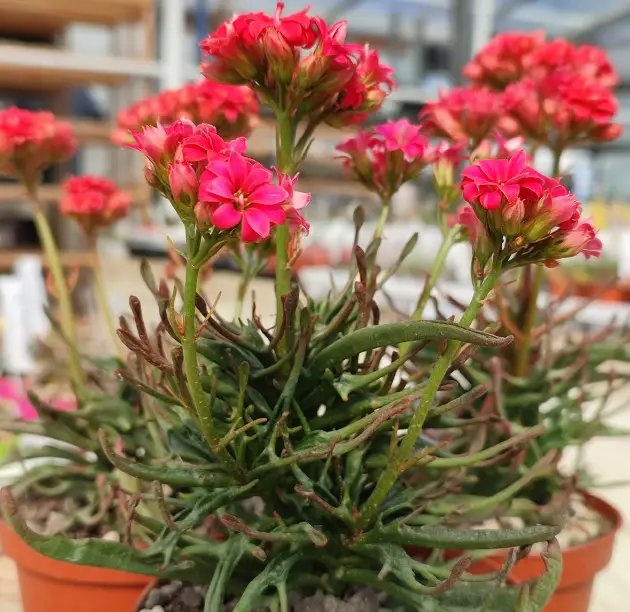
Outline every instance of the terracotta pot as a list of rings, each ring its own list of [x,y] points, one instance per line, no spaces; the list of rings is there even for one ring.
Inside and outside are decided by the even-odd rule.
[[[153,578],[120,571],[77,565],[47,558],[32,549],[4,522],[0,520],[0,546],[5,554],[16,562],[24,612],[104,612],[131,612],[136,604],[140,595],[148,584],[153,582]]]
[[[562,550],[563,568],[559,585],[551,600],[545,608],[543,612],[588,612],[593,584],[596,575],[607,566],[611,559],[615,537],[622,524],[622,517],[616,509],[605,501],[589,493],[583,493],[585,504],[597,512],[611,523],[612,527],[609,531],[594,539],[574,547]],[[519,585],[544,572],[544,563],[539,555],[530,555],[519,562],[513,569],[508,580],[509,584]],[[469,571],[476,574],[488,573],[500,569],[505,559],[503,555],[493,555],[474,564]]]

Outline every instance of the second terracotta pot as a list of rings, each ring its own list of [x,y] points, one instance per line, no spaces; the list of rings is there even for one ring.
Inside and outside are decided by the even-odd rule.
[[[594,579],[609,563],[612,555],[615,536],[622,524],[622,517],[616,509],[605,501],[588,493],[583,493],[583,498],[587,506],[597,512],[611,524],[611,529],[598,537],[576,546],[562,550],[563,569],[559,584],[552,598],[545,608],[543,612],[588,612]],[[509,584],[517,585],[528,581],[545,572],[544,563],[539,555],[531,555],[518,562],[513,569],[508,580]],[[493,555],[474,564],[469,571],[476,574],[482,574],[499,570],[505,560],[505,556]]]
[[[153,579],[149,577],[115,570],[76,565],[48,558],[33,550],[4,522],[0,520],[0,544],[4,553],[16,563],[24,612],[115,612],[132,612],[141,593]]]

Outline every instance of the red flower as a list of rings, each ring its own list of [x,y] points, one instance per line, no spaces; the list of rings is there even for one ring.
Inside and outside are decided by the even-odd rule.
[[[387,200],[397,191],[404,182],[415,179],[421,170],[428,162],[429,143],[425,137],[420,134],[420,126],[412,125],[406,118],[395,122],[389,122],[375,127],[371,130],[362,130],[336,147],[343,154],[344,167],[369,189],[379,194],[382,199]]]
[[[302,216],[299,211],[306,207],[310,203],[312,196],[310,193],[302,192],[295,190],[294,186],[300,176],[297,174],[292,178],[287,174],[281,174],[279,170],[275,168],[279,186],[286,190],[288,197],[288,203],[285,209],[289,223],[294,228],[302,231],[308,234],[310,230],[310,226]]]
[[[131,197],[126,193],[118,189],[113,181],[102,177],[94,176],[70,177],[64,184],[63,188],[64,194],[60,202],[60,210],[63,215],[73,218],[81,227],[86,234],[91,235],[96,231],[110,225],[117,220],[127,215],[131,205]]]
[[[539,81],[532,79],[524,79],[507,87],[504,96],[505,108],[509,114],[519,125],[524,135],[539,142],[556,147],[560,145],[565,147],[581,142],[592,140],[609,140],[619,135],[622,128],[611,122],[619,107],[616,99],[611,91],[597,82],[584,79],[580,74],[569,72],[556,72]]]
[[[29,182],[37,181],[41,172],[51,165],[65,161],[74,154],[77,144],[71,125],[65,122],[58,121],[52,113],[43,111],[37,112],[20,109],[16,107],[10,107],[0,112],[0,174],[11,176],[18,176]]]
[[[619,77],[605,51],[598,47],[587,45],[577,46],[565,39],[560,38],[542,45],[527,57],[527,69],[526,73],[530,77],[541,79],[558,71],[574,73],[578,75],[584,80],[609,88],[615,87],[619,81]]]
[[[257,162],[244,157],[237,153],[233,153],[226,159],[218,159],[209,163],[201,178],[199,197],[201,203],[199,214],[207,218],[209,208],[209,216],[213,225],[220,230],[230,230],[240,225],[241,237],[244,242],[255,242],[268,238],[273,227],[285,223],[286,215],[284,207],[289,202],[289,193],[281,186],[272,184],[273,174]]]
[[[357,123],[379,108],[394,85],[391,68],[381,62],[377,52],[368,48],[345,43],[346,22],[339,22],[329,27],[322,18],[308,16],[307,9],[286,17],[281,16],[283,5],[279,3],[274,17],[259,13],[242,14],[227,22],[200,44],[209,59],[201,67],[204,75],[224,83],[249,85],[266,99],[280,103],[292,113],[317,116],[335,126]]]
[[[518,198],[529,200],[540,198],[543,192],[543,176],[527,166],[527,154],[523,150],[509,159],[482,159],[465,169],[462,173],[462,191],[465,200],[472,204],[478,204],[487,210],[498,210],[502,205],[514,203]]]
[[[479,144],[483,140],[497,127],[503,111],[503,105],[501,96],[495,92],[483,88],[467,87],[459,87],[441,94],[438,101],[426,104],[420,114],[420,118],[426,130],[429,135],[448,138],[456,142]]]
[[[494,37],[463,69],[463,75],[476,85],[502,90],[505,86],[520,79],[526,71],[531,55],[544,44],[544,31],[536,31],[531,33],[515,32],[505,32]]]
[[[209,123],[215,126],[222,137],[230,139],[239,136],[248,135],[258,122],[259,106],[254,92],[248,87],[226,85],[205,79],[201,82],[187,85],[180,88],[161,92],[155,96],[141,100],[118,114],[117,119],[117,128],[112,138],[121,144],[128,142],[128,131],[139,130],[146,126],[155,126],[159,122],[165,125],[186,117],[196,123]]]

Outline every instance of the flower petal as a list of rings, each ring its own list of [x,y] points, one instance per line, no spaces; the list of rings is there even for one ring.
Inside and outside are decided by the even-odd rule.
[[[230,202],[234,200],[234,188],[230,180],[220,176],[201,184],[199,195],[199,199],[202,201],[221,201]]]
[[[481,195],[479,199],[481,206],[488,210],[496,210],[500,206],[502,199],[502,194],[497,191],[492,191],[490,192],[486,192]]]
[[[287,202],[289,195],[285,189],[277,185],[265,184],[260,186],[250,193],[248,199],[252,204],[271,205],[277,205]]]
[[[270,220],[266,213],[255,207],[248,207],[243,213],[244,225],[246,224],[261,238],[266,238],[269,236],[271,227]]]
[[[213,211],[211,217],[212,223],[218,228],[222,230],[230,229],[238,225],[242,217],[242,213],[236,210],[232,204],[223,204]]]

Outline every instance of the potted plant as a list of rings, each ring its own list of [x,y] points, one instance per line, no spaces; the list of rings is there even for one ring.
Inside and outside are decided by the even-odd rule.
[[[120,450],[128,456],[163,457],[166,443],[165,431],[154,424],[157,419],[168,419],[168,405],[158,411],[151,398],[141,398],[129,381],[142,385],[152,374],[132,359],[128,363],[118,339],[102,274],[97,247],[98,233],[128,213],[131,202],[129,196],[108,179],[94,176],[71,177],[64,183],[59,212],[78,223],[94,258],[94,283],[104,322],[113,339],[116,357],[79,354],[70,296],[71,279],[65,279],[57,248],[37,193],[42,171],[52,164],[64,161],[77,149],[71,126],[58,120],[50,113],[38,113],[12,108],[0,113],[0,171],[21,181],[32,200],[39,235],[51,275],[50,290],[59,305],[60,324],[52,320],[62,345],[50,348],[49,359],[59,360],[57,371],[67,372],[61,386],[76,405],[76,410],[65,414],[56,409],[59,398],[43,399],[34,389],[40,390],[38,380],[34,381],[29,396],[36,415],[32,420],[4,417],[0,422],[0,430],[44,436],[50,443],[7,455],[5,463],[25,460],[29,466],[12,490],[26,511],[31,525],[47,534],[62,532],[74,536],[132,538],[137,545],[142,545],[142,533],[124,531],[125,521],[134,503],[145,513],[155,512],[155,506],[138,499],[129,503],[125,495],[143,492],[139,482],[115,470],[103,454],[95,436],[103,426],[120,439]],[[17,560],[25,612],[47,611],[50,601],[56,601],[67,610],[130,608],[148,580],[141,575],[108,570],[84,569],[35,554],[4,524],[0,524],[4,552]],[[160,94],[155,98],[141,101],[119,117],[119,123],[136,127],[177,116],[197,116],[211,118],[222,131],[237,136],[250,131],[257,121],[258,104],[250,90],[207,82]],[[59,349],[68,351],[70,378],[67,367],[60,358]],[[139,304],[133,301],[129,304],[133,315],[138,317]]]
[[[520,490],[527,502],[497,508],[491,522],[508,526],[527,524],[558,508],[573,516],[560,536],[564,568],[558,589],[545,610],[587,611],[594,577],[610,560],[614,538],[622,520],[618,511],[586,490],[589,485],[580,463],[568,470],[558,463],[566,446],[581,447],[596,436],[623,434],[606,423],[610,394],[626,381],[614,371],[614,360],[627,360],[627,332],[613,327],[586,333],[575,330],[574,318],[580,308],[565,303],[569,287],[542,309],[538,295],[549,271],[571,278],[553,259],[537,265],[532,261],[505,279],[479,314],[479,324],[490,325],[514,336],[513,342],[493,354],[481,349],[457,371],[464,390],[481,383],[491,386],[490,394],[459,414],[456,427],[474,429],[479,440],[496,444],[526,427],[541,425],[545,431],[513,456],[473,472],[476,480],[462,489],[467,494],[494,496],[507,487],[517,486],[541,456],[556,452],[551,472]],[[612,89],[619,80],[603,50],[586,45],[576,46],[562,39],[547,42],[540,33],[497,35],[463,71],[473,84],[442,95],[441,100],[427,105],[421,117],[430,133],[447,138],[444,160],[434,165],[437,183],[457,167],[448,155],[463,148],[478,162],[462,172],[462,194],[467,203],[444,226],[444,241],[412,318],[420,319],[451,246],[459,240],[472,240],[474,253],[490,254],[493,228],[498,223],[512,244],[547,242],[549,229],[570,233],[563,243],[555,244],[568,255],[581,249],[587,259],[600,254],[601,244],[589,224],[578,221],[576,200],[557,180],[548,195],[529,203],[510,186],[516,158],[510,150],[516,142],[505,137],[517,135],[532,156],[541,145],[551,149],[554,159],[553,175],[558,176],[562,154],[568,147],[617,138],[621,127],[612,122],[617,106]],[[531,555],[512,568],[509,581],[516,584],[544,570]],[[484,559],[470,571],[497,569],[505,560],[505,554]],[[602,270],[611,267],[605,262],[591,267],[572,264],[574,268],[602,280]],[[449,210],[459,200],[459,193],[442,190],[444,207]],[[419,367],[429,367],[431,354],[423,354]],[[498,180],[503,189],[500,194],[487,188]],[[443,438],[450,439],[451,433],[434,423]],[[480,268],[472,268],[474,285]]]
[[[133,329],[125,320],[118,335],[152,378],[136,385],[162,408],[171,404],[166,430],[168,449],[162,458],[131,458],[120,452],[116,435],[104,429],[98,434],[104,453],[119,472],[152,484],[152,495],[141,498],[157,504],[159,518],[133,511],[125,529],[137,526],[150,541],[145,549],[121,542],[38,535],[27,527],[9,489],[1,491],[5,519],[35,550],[52,557],[95,567],[110,567],[197,584],[197,590],[172,582],[163,609],[248,612],[260,608],[285,611],[345,604],[372,611],[393,605],[403,609],[486,610],[541,610],[551,595],[562,570],[555,536],[563,526],[559,516],[547,515],[538,523],[517,528],[463,529],[501,504],[523,504],[515,494],[554,471],[554,453],[540,458],[517,483],[490,496],[459,493],[476,475],[544,432],[543,426],[525,427],[493,446],[466,434],[457,440],[436,438],[431,423],[440,423],[487,392],[486,384],[458,394],[446,375],[464,366],[477,349],[506,347],[512,339],[472,325],[505,276],[531,265],[560,260],[584,252],[594,256],[601,249],[591,225],[579,220],[591,240],[574,243],[576,227],[550,223],[536,240],[513,241],[504,223],[515,200],[526,202],[530,221],[543,220],[555,208],[560,184],[529,167],[525,152],[490,160],[500,176],[475,182],[484,166],[469,165],[463,193],[473,204],[464,220],[473,249],[474,292],[458,323],[420,320],[380,324],[375,292],[396,269],[380,271],[376,258],[394,194],[403,182],[414,179],[429,160],[430,145],[418,127],[404,120],[377,126],[345,144],[346,166],[382,197],[380,218],[368,250],[355,247],[355,263],[345,290],[319,303],[307,299],[291,281],[291,267],[307,225],[301,213],[311,197],[297,189],[297,170],[320,123],[336,126],[358,123],[380,107],[393,84],[392,73],[373,50],[345,43],[346,23],[329,24],[305,11],[283,17],[281,3],[274,17],[255,12],[234,17],[201,44],[208,57],[202,72],[218,81],[251,87],[276,115],[278,168],[274,172],[247,157],[244,140],[223,140],[212,125],[181,119],[134,133],[135,147],[148,158],[144,177],[171,203],[186,231],[186,274],[179,309],[175,289],[144,274],[157,299],[161,316],[157,341],[151,341],[138,308]],[[253,311],[249,319],[220,317],[198,286],[200,269],[220,249],[228,249],[242,262],[245,291],[253,270],[275,255],[276,324],[264,323]],[[503,584],[517,561],[537,542],[548,542],[542,552],[547,573],[515,589]],[[512,548],[500,570],[479,578],[466,570],[490,549]],[[460,191],[446,165],[436,163],[441,198]],[[407,364],[430,348],[436,355],[431,367],[416,371]],[[355,216],[357,235],[365,217],[359,208]],[[142,609],[155,599],[152,593],[138,603]],[[441,551],[472,551],[451,558]],[[578,223],[580,209],[573,198],[572,209]],[[403,248],[402,261],[417,238]]]

